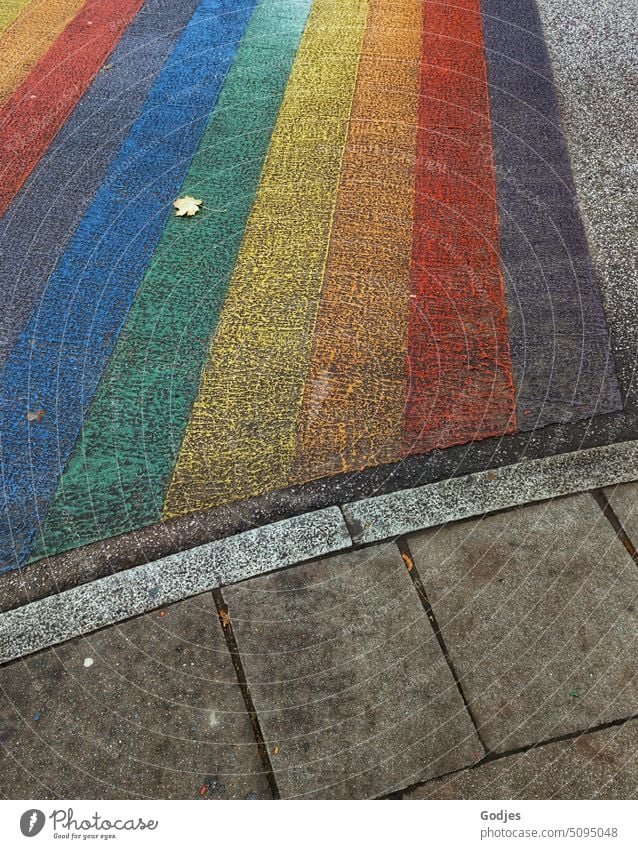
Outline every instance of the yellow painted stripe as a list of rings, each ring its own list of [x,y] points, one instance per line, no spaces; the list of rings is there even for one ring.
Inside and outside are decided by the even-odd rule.
[[[231,502],[286,486],[295,445],[297,423],[312,345],[312,338],[323,277],[367,11],[366,0],[316,0],[295,60],[233,276],[197,398],[165,502],[166,518]]]
[[[413,232],[413,213],[423,11],[422,0],[371,0],[335,213],[333,231],[314,340],[314,348],[305,391],[291,482],[300,483],[321,477],[396,461],[402,457],[403,413],[406,387],[407,322],[410,291]]]
[[[38,2],[38,0],[4,0],[0,6],[0,34],[13,23],[13,22],[30,2]]]
[[[12,26],[7,26],[0,36],[0,104],[5,102],[35,66],[65,27],[85,4],[85,0],[34,0],[30,4],[14,3],[9,5],[26,7],[14,21]],[[0,20],[0,32],[7,13],[3,10]]]

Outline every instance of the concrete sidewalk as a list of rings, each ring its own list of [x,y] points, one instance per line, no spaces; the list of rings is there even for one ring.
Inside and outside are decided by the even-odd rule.
[[[571,496],[462,521],[292,567],[207,593],[6,664],[0,670],[0,793],[3,798],[373,798],[636,798],[638,794],[638,678],[635,661],[638,636],[638,566],[632,540],[638,544],[638,483]]]

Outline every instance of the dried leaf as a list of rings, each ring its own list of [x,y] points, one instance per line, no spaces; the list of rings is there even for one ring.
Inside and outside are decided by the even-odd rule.
[[[44,415],[44,410],[40,409],[36,411],[27,411],[27,418],[29,422],[41,422]]]
[[[280,749],[278,745],[275,745],[273,751],[273,755],[277,755],[279,753]]]
[[[197,199],[190,196],[185,196],[175,200],[173,205],[176,210],[176,216],[181,217],[186,216],[190,217],[198,213],[203,203],[203,199]]]
[[[409,572],[413,570],[414,564],[411,557],[405,552],[401,552],[401,556]]]
[[[228,614],[227,609],[221,608],[219,611],[219,617],[222,625],[225,629],[230,626],[230,620]]]

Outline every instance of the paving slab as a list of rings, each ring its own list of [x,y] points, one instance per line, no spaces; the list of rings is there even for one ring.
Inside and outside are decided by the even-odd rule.
[[[503,752],[638,714],[638,674],[635,661],[638,638],[638,569],[591,495],[583,494],[460,523],[408,537],[408,542],[450,655],[486,746],[492,751]]]
[[[269,791],[250,722],[212,597],[205,595],[72,641],[0,668],[0,796],[13,799],[174,798],[232,799],[269,798]]]
[[[397,547],[387,544],[375,548],[332,557],[242,583],[223,590],[248,683],[282,797],[367,798],[382,795],[429,776],[444,774],[480,759],[483,750]]]
[[[630,721],[622,725],[595,732],[591,732],[570,740],[550,744],[432,781],[407,792],[403,798],[407,800],[430,799],[616,799],[626,800],[638,798],[638,722]]]
[[[638,546],[638,483],[627,483],[627,484],[604,488],[604,493],[627,535],[635,547]]]

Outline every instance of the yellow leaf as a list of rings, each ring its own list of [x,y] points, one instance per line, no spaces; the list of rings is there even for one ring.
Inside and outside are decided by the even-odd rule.
[[[185,196],[175,200],[173,205],[176,210],[176,216],[182,217],[183,216],[192,216],[198,213],[203,203],[203,199],[197,199],[190,196]]]
[[[401,556],[406,566],[408,571],[412,571],[414,564],[411,557],[406,553],[401,551]]]

